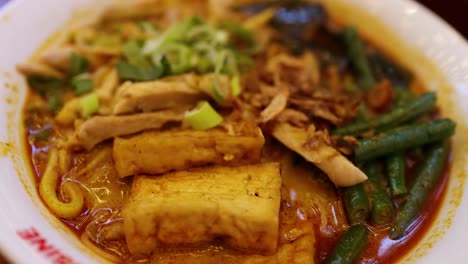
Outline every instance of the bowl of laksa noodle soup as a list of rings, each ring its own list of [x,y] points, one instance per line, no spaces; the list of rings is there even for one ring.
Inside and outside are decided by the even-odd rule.
[[[463,197],[466,169],[467,118],[466,114],[468,53],[466,41],[418,4],[408,1],[325,1],[279,0],[275,1],[141,0],[133,1],[53,1],[37,2],[15,1],[6,7],[0,21],[5,65],[2,105],[2,170],[5,180],[2,189],[2,253],[14,263],[379,263],[413,262],[438,263],[443,257],[458,263],[464,262],[462,235],[468,233]]]

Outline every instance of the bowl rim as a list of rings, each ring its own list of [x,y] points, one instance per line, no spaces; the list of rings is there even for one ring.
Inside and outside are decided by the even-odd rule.
[[[446,21],[444,20],[434,12],[418,2],[411,0],[397,0],[390,3],[394,5],[399,5],[402,7],[409,4],[413,5],[418,6],[422,13],[429,15],[428,17],[423,17],[423,19],[428,19],[435,23],[438,26],[432,30],[437,30],[442,31],[455,37],[461,39],[460,43],[464,46],[463,49],[468,53],[468,43],[466,39],[455,29]],[[10,246],[6,240],[0,238],[0,254],[12,263],[16,261],[24,260],[22,257],[14,253],[16,251],[9,250]],[[0,7],[0,17],[1,17],[13,11],[18,6],[27,1],[23,0],[11,0],[7,2],[7,3]],[[359,0],[354,2],[364,2],[370,0]],[[448,74],[444,70],[439,68],[444,74]]]

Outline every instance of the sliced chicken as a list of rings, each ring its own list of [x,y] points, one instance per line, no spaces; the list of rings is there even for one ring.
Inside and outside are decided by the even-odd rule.
[[[69,70],[70,59],[73,52],[76,52],[74,48],[73,48],[69,46],[68,47],[64,47],[52,49],[48,50],[41,54],[41,61],[55,67],[65,71]]]
[[[146,113],[123,116],[96,116],[89,119],[82,124],[76,131],[70,143],[71,147],[80,148],[91,149],[97,144],[103,141],[114,137],[128,135],[147,130],[154,129],[158,129],[168,123],[175,122],[181,122],[185,111],[174,111],[163,111],[151,113]]]
[[[252,253],[273,254],[277,251],[279,227],[279,213],[281,197],[281,181],[279,163],[264,163],[266,164],[236,167],[211,167],[171,173],[159,177],[139,176],[134,179],[130,201],[123,210],[124,230],[129,250],[134,254],[149,254],[162,246],[175,246],[197,244],[221,238],[227,244],[234,248]]]
[[[283,88],[285,89],[280,89],[278,94],[274,96],[272,100],[268,106],[260,113],[261,118],[261,122],[265,123],[273,119],[278,116],[281,112],[285,110],[288,102],[289,96],[289,92],[287,88]]]
[[[259,160],[264,143],[264,138],[260,128],[254,125],[234,124],[230,130],[220,127],[205,131],[184,130],[170,131],[151,131],[125,138],[115,138],[113,148],[113,154],[116,171],[119,177],[124,177],[141,174],[160,174],[175,170],[183,170],[198,166],[211,164],[222,165],[233,165],[253,163]]]
[[[279,123],[274,126],[273,131],[273,136],[289,148],[302,156],[308,161],[313,163],[319,168],[326,173],[332,182],[337,186],[341,187],[352,186],[367,180],[367,176],[358,168],[354,165],[345,157],[332,147],[327,144],[314,129],[299,128],[286,123]]]
[[[17,70],[27,76],[37,76],[54,78],[61,79],[65,77],[65,74],[50,66],[45,64],[39,63],[28,63],[26,64],[18,64],[17,66]]]
[[[131,85],[128,85],[120,90],[114,106],[113,114],[125,114],[137,112],[149,112],[155,110],[166,109],[182,105],[194,106],[199,100],[206,98],[204,93],[190,87],[187,83],[180,81],[169,81],[159,80],[157,81],[136,83]]]

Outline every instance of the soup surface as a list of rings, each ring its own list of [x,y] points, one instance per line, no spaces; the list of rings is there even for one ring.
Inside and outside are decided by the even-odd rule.
[[[448,140],[456,128],[452,120],[440,117],[436,108],[436,93],[427,93],[410,71],[399,65],[358,34],[359,25],[339,25],[330,20],[321,5],[304,1],[188,1],[140,0],[119,2],[79,16],[36,60],[17,66],[29,81],[30,91],[24,109],[24,121],[32,166],[36,175],[38,192],[45,205],[87,245],[104,258],[114,262],[189,263],[393,263],[410,250],[428,229],[441,204],[448,175]]]

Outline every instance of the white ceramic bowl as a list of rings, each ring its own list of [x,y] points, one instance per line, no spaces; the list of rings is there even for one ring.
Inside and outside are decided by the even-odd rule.
[[[464,195],[466,189],[465,182],[468,172],[468,73],[468,43],[444,22],[424,8],[410,0],[323,0],[334,18],[347,23],[357,24],[363,34],[371,38],[375,43],[388,51],[418,74],[431,90],[437,90],[439,95],[439,104],[443,113],[458,122],[457,133],[453,140],[452,168],[446,196],[441,210],[434,224],[422,241],[402,262],[439,263],[443,261],[454,263],[466,263],[468,258],[466,239],[468,235],[468,195]],[[14,0],[0,10],[0,190],[0,249],[13,263],[87,263],[104,262],[86,248],[56,219],[47,210],[40,201],[35,189],[29,162],[26,155],[26,146],[21,128],[21,110],[26,90],[25,82],[15,70],[15,65],[28,59],[40,45],[68,19],[76,8],[95,2],[91,0],[46,0],[36,1]]]

